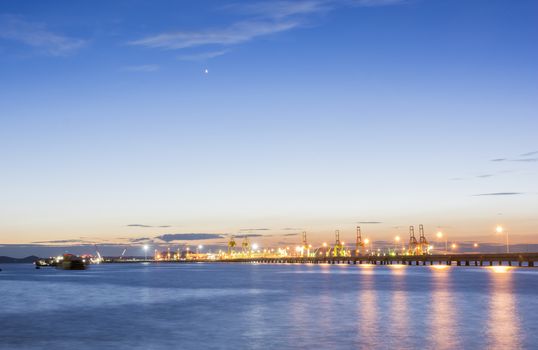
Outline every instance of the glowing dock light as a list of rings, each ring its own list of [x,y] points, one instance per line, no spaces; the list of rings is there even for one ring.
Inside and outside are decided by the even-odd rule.
[[[327,243],[325,242],[323,242],[322,246],[325,247],[327,247]]]
[[[502,234],[504,231],[506,235],[506,253],[509,253],[509,243],[508,234],[501,225],[497,225],[496,230],[496,231],[498,234]]]
[[[478,243],[474,243],[473,246],[475,248],[479,247],[478,246]]]
[[[147,244],[143,246],[144,251],[145,255],[145,260],[147,260],[147,252],[149,248],[149,247]]]
[[[437,232],[436,236],[438,237],[436,238],[440,238],[439,239],[443,237],[443,234],[440,230],[439,232]]]
[[[252,249],[255,250],[257,250],[259,246],[258,245],[257,243],[253,243],[252,245]]]
[[[456,249],[457,247],[458,246],[454,243],[451,245],[452,249]]]

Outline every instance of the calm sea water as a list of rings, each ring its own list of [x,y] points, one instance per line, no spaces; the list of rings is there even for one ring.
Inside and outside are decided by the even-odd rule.
[[[0,280],[0,349],[315,349],[523,349],[538,349],[538,269],[516,268],[507,271],[489,268],[452,267],[441,270],[426,266],[403,267],[343,265],[158,264],[113,264],[93,266],[87,271],[36,270],[30,265],[1,265]]]

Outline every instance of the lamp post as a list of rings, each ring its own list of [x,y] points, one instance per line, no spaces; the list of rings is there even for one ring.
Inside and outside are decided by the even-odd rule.
[[[394,252],[396,253],[397,248],[399,241],[400,243],[400,238],[401,237],[397,236],[393,239],[395,240]]]
[[[509,253],[509,245],[508,232],[506,231],[504,231],[503,227],[500,225],[499,224],[496,228],[496,232],[499,234],[503,234],[501,233],[505,232],[506,238],[506,253]]]
[[[149,247],[148,245],[144,245],[143,247],[145,255],[145,259],[143,260],[147,261],[147,252],[149,248]]]

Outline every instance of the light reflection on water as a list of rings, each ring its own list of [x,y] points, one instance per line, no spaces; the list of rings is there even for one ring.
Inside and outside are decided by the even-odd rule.
[[[538,341],[537,329],[538,321],[538,270],[513,268],[502,269],[465,267],[333,265],[164,264],[154,265],[126,265],[98,265],[86,271],[35,270],[29,265],[3,265],[0,277],[0,349],[78,348],[83,350],[100,348],[135,349],[205,348],[210,349],[269,349],[273,348],[378,349],[451,349],[474,348],[507,349],[531,349]]]
[[[490,275],[491,280],[490,285],[492,292],[489,298],[489,306],[487,323],[488,347],[491,349],[498,349],[521,348],[522,335],[520,332],[521,327],[518,312],[516,305],[516,297],[513,293],[514,286],[513,273],[508,273],[508,269],[490,269],[494,272]]]
[[[454,295],[452,286],[451,275],[448,270],[446,264],[444,268],[434,268],[435,273],[432,285],[432,295],[430,301],[429,310],[426,312],[429,317],[431,337],[434,348],[441,350],[446,349],[452,349],[461,348],[459,343],[458,332],[459,324],[455,310]]]

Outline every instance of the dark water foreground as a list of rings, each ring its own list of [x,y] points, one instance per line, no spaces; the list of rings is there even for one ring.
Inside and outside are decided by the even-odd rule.
[[[87,271],[36,270],[30,265],[3,265],[0,274],[0,349],[334,349],[484,349],[538,349],[538,268],[466,267],[392,266],[326,265],[185,264],[110,264],[93,266]]]

